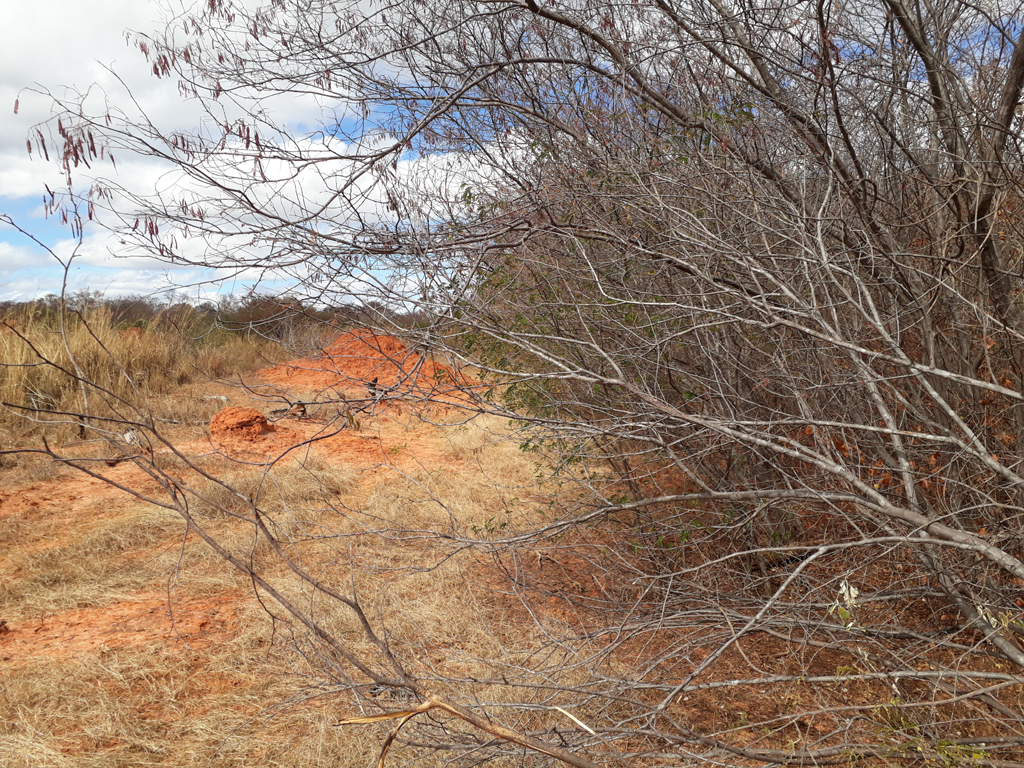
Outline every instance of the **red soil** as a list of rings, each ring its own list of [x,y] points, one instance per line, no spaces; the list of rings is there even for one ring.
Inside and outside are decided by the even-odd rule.
[[[40,658],[69,658],[89,656],[106,649],[143,646],[162,647],[185,643],[196,649],[232,635],[243,594],[222,594],[210,599],[151,590],[112,604],[84,607],[37,618],[7,621],[0,639],[0,661],[10,665],[26,664]],[[12,577],[24,567],[23,557],[69,545],[123,516],[122,491],[99,479],[82,475],[69,475],[54,481],[41,481],[19,486],[0,494],[0,524],[29,525],[37,540],[20,544],[5,554],[14,558],[4,564]],[[134,464],[126,463],[104,472],[111,480],[143,492],[157,491],[154,482]],[[172,540],[161,546],[175,545]]]
[[[263,460],[282,453],[311,436],[302,431],[286,428],[269,423],[265,415],[255,408],[228,407],[215,414],[210,424],[210,440],[218,450],[233,457]],[[183,449],[190,450],[193,446],[185,445]]]
[[[417,353],[395,337],[357,328],[326,340],[320,354],[287,362],[257,373],[279,402],[277,425],[267,423],[255,409],[228,408],[218,414],[211,423],[211,439],[219,449],[233,455],[281,453],[304,440],[316,441],[316,451],[345,467],[367,469],[384,464],[405,467],[444,461],[434,443],[436,439],[432,429],[422,424],[412,434],[405,429],[393,429],[392,419],[406,413],[421,413],[426,409],[440,411],[467,403],[468,381],[449,367]],[[308,403],[308,413],[293,408],[284,414],[286,404]],[[328,402],[327,408],[316,405],[317,399]]]
[[[321,354],[283,364],[260,372],[261,377],[270,384],[295,389],[313,390],[331,388],[343,390],[356,388],[358,396],[365,397],[369,394],[368,385],[376,379],[376,391],[387,390],[389,394],[451,396],[467,383],[447,366],[422,356],[391,335],[380,335],[365,329],[344,332],[331,344],[323,349]]]
[[[110,605],[82,608],[57,615],[10,624],[0,649],[0,660],[8,662],[27,662],[40,657],[70,658],[107,649],[142,646],[161,647],[172,641],[186,642],[194,649],[206,648],[213,642],[229,638],[237,622],[237,608],[243,596],[222,594],[213,599],[152,593],[144,594]]]
[[[222,438],[226,437],[253,440],[257,439],[268,432],[274,431],[274,427],[268,423],[267,418],[259,411],[253,408],[229,407],[217,413],[211,421],[210,426],[211,437]]]
[[[260,372],[260,378],[293,402],[301,399],[298,393],[330,388],[366,405],[354,417],[372,432],[346,428],[316,445],[316,451],[336,464],[361,470],[388,465],[408,469],[418,466],[438,466],[446,461],[432,428],[424,423],[411,432],[388,417],[400,412],[399,398],[423,399],[428,395],[457,403],[465,380],[448,367],[415,353],[395,337],[358,330],[344,333],[318,355],[283,364]],[[113,648],[182,643],[199,648],[233,635],[241,594],[225,594],[207,599],[146,591],[114,604],[84,607],[31,620],[9,621],[0,634],[0,659],[9,663],[30,663],[33,659],[84,656]],[[40,539],[19,547],[19,554],[26,555],[66,545],[119,517],[123,492],[97,478],[73,474],[54,481],[34,482],[0,494],[0,521],[31,522],[36,532],[46,531]],[[296,419],[294,414],[286,416],[289,427],[269,423],[265,414],[255,408],[225,407],[210,422],[210,439],[219,451],[232,455],[274,456],[303,441],[339,428],[337,421],[325,425],[323,418]],[[152,479],[130,461],[103,471],[113,481],[140,491],[158,491]],[[207,454],[210,445],[205,441],[179,443],[178,448],[188,454]],[[373,379],[382,396],[376,404],[368,389]],[[137,340],[145,334],[129,328],[124,335]]]

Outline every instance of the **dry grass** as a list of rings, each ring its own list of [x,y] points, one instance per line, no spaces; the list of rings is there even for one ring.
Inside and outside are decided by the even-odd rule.
[[[350,694],[323,696],[321,690],[305,688],[320,674],[297,650],[305,641],[280,624],[275,635],[267,614],[250,598],[247,582],[194,538],[181,547],[182,524],[173,514],[121,498],[117,514],[99,514],[112,506],[109,498],[85,504],[76,516],[51,521],[10,517],[0,519],[0,545],[15,577],[0,586],[0,614],[15,626],[45,614],[51,623],[76,610],[119,606],[136,595],[163,592],[174,577],[169,599],[183,622],[191,600],[238,601],[237,617],[225,638],[197,649],[170,636],[149,645],[85,649],[63,658],[43,654],[15,667],[0,683],[0,766],[115,766],[156,765],[367,766],[375,760],[388,725],[333,727],[339,718],[353,713]],[[483,674],[486,659],[508,654],[500,616],[474,596],[474,558],[467,554],[435,569],[421,569],[434,555],[430,542],[402,539],[397,528],[470,532],[509,504],[531,478],[531,465],[498,441],[452,427],[437,434],[439,451],[462,445],[466,458],[457,471],[420,469],[406,474],[380,468],[371,476],[339,467],[315,453],[262,470],[208,458],[202,466],[232,487],[181,471],[199,495],[193,509],[218,539],[234,551],[247,553],[285,593],[310,605],[311,596],[263,546],[252,552],[252,528],[223,511],[245,513],[254,498],[307,567],[319,568],[326,581],[343,586],[352,578],[372,616],[384,616],[391,642],[423,676]],[[357,627],[351,614],[323,602],[314,608],[325,625],[348,638]],[[389,764],[439,765],[413,748],[394,748]],[[480,474],[483,466],[513,482],[508,488],[497,487]]]
[[[93,505],[84,505],[83,518],[68,532],[68,521],[63,518],[49,523],[46,519],[28,520],[11,517],[3,518],[0,527],[0,546],[5,554],[5,560],[17,577],[0,581],[0,615],[11,621],[69,610],[82,606],[95,606],[122,598],[166,572],[154,563],[141,563],[134,555],[172,538],[183,528],[180,521],[159,510],[151,510],[124,503],[124,512],[119,517],[96,521],[88,517],[110,502],[104,499]]]
[[[77,422],[59,412],[82,412],[88,399],[90,413],[101,418],[122,410],[125,404],[141,405],[150,396],[167,393],[189,383],[250,371],[279,361],[284,353],[280,346],[259,338],[155,322],[144,332],[116,327],[108,310],[99,307],[80,316],[66,315],[62,324],[58,316],[28,314],[18,319],[7,319],[14,328],[0,327],[0,401],[5,405],[0,412],[0,429],[10,438],[23,438],[26,434],[42,429],[54,439],[69,439],[77,430]],[[75,378],[75,373],[93,384],[85,390]]]
[[[61,475],[71,472],[62,464],[54,461],[46,456],[22,453],[0,455],[0,487],[10,487],[16,485],[45,481],[57,480]],[[0,441],[4,433],[0,431]]]
[[[280,673],[285,662],[275,650],[266,648],[265,623],[258,614],[244,621],[235,637],[212,651],[190,652],[186,649],[139,648],[110,650],[85,659],[45,661],[7,673],[0,682],[0,760],[6,768],[36,768],[66,766],[208,765],[213,766],[348,766],[367,765],[378,743],[377,734],[369,730],[362,735],[331,727],[337,719],[330,701],[316,700],[278,707],[295,694],[295,682]]]
[[[323,685],[322,651],[272,606],[273,619],[253,595],[251,584],[193,534],[186,539],[181,517],[87,479],[52,460],[19,454],[0,457],[0,616],[14,631],[0,636],[0,655],[6,668],[0,683],[0,767],[32,766],[365,766],[373,763],[389,725],[332,726],[341,717],[358,713],[351,695]],[[413,419],[377,426],[391,454],[369,466],[343,467],[338,457],[314,447],[267,468],[212,454],[186,462],[158,451],[156,465],[190,487],[190,510],[209,532],[368,659],[375,654],[349,610],[326,601],[298,579],[244,518],[256,502],[289,555],[325,583],[346,592],[354,585],[369,616],[413,671],[458,696],[473,696],[474,685],[440,680],[488,676],[492,662],[513,663],[543,642],[528,625],[513,627],[479,582],[480,556],[459,548],[459,539],[503,537],[536,513],[534,463],[506,438],[507,422],[483,418],[437,427]],[[149,410],[178,444],[203,437],[203,426],[225,403],[210,392],[242,405],[243,392],[209,386],[209,379],[265,366],[281,353],[276,346],[233,337],[199,340],[180,328],[154,326],[144,335],[121,334],[102,309],[61,327],[28,317],[0,340],[0,447],[25,446],[45,435],[68,456],[100,458],[108,448],[100,441],[81,440],[78,422],[57,412],[82,410],[87,399],[92,415],[114,415],[136,406]],[[406,746],[394,748],[388,764],[443,765],[447,758]],[[112,470],[124,486],[158,494],[157,484],[128,462]],[[485,692],[493,704],[521,700],[523,691],[494,685]],[[67,372],[77,369],[100,388],[84,392]],[[537,716],[522,714],[524,728],[537,725]]]
[[[61,531],[41,520],[0,518],[0,539],[6,572],[15,576],[0,583],[0,615],[17,629],[44,620],[50,627],[66,622],[70,628],[67,652],[42,645],[35,655],[8,667],[0,683],[0,765],[9,768],[47,766],[234,765],[365,765],[380,739],[372,728],[361,735],[343,733],[331,725],[338,718],[329,699],[283,704],[300,694],[303,681],[288,674],[289,659],[272,642],[268,616],[247,597],[247,582],[193,537],[182,547],[182,523],[175,515],[120,497],[117,514],[95,522],[86,515],[63,524],[74,529]],[[167,599],[185,624],[197,598],[223,605],[241,600],[235,620],[223,638],[192,647],[189,638],[176,639],[162,610],[147,644],[91,648],[77,645],[77,632],[86,632],[87,615],[102,618],[104,608],[167,591],[169,576],[175,577]],[[94,513],[111,503],[107,498],[96,503]],[[229,535],[223,520],[218,535]]]
[[[339,719],[404,705],[387,699],[362,703],[326,672],[334,659],[279,608],[264,599],[274,617],[256,600],[250,583],[193,535],[184,541],[180,518],[81,479],[56,465],[20,456],[0,467],[0,613],[15,630],[0,637],[0,766],[334,766],[352,768],[373,765],[391,724],[334,726]],[[382,656],[361,633],[357,616],[298,579],[244,518],[255,501],[289,556],[326,585],[349,594],[353,586],[368,617],[410,671],[434,690],[470,703],[523,733],[572,723],[553,707],[564,706],[586,722],[606,722],[616,707],[600,710],[557,686],[590,685],[603,640],[587,645],[587,607],[626,587],[606,573],[591,585],[594,562],[571,536],[547,542],[547,554],[502,548],[499,540],[537,524],[558,489],[538,482],[535,455],[522,453],[503,419],[447,417],[447,425],[427,424],[409,414],[367,420],[361,433],[291,454],[269,468],[259,463],[262,447],[230,459],[203,441],[192,444],[193,462],[158,454],[157,465],[190,488],[190,511],[221,544],[254,565],[267,580],[361,657],[379,663]],[[175,444],[183,445],[201,436],[200,423],[224,404],[201,399],[205,390],[194,382],[148,401],[175,417]],[[781,689],[755,701],[712,692],[679,710],[709,728],[744,728],[726,706],[774,718]],[[389,754],[388,768],[449,766],[453,757],[399,744]],[[599,663],[613,676],[653,649],[641,637]],[[412,722],[403,734],[449,739],[467,727],[449,722],[443,735],[433,714]],[[156,484],[128,463],[113,470],[126,485],[151,493]],[[498,560],[532,585],[521,603],[494,563]],[[739,656],[721,667],[729,679],[742,677]],[[743,648],[764,658],[783,658],[767,645]],[[488,763],[498,768],[531,765],[526,758]],[[467,539],[484,540],[494,553],[463,547]],[[822,656],[827,672],[840,662]],[[789,736],[782,727],[765,741]],[[368,684],[357,672],[351,683]],[[23,644],[11,652],[11,637]]]

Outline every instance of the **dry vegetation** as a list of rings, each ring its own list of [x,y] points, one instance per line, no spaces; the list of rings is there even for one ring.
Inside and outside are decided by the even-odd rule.
[[[0,587],[0,618],[7,622],[0,646],[5,673],[0,683],[0,763],[3,767],[164,765],[367,766],[375,760],[389,724],[335,728],[340,717],[359,713],[349,688],[366,693],[367,685],[341,678],[324,685],[324,650],[265,600],[255,600],[251,584],[186,529],[180,517],[46,459],[23,455],[9,458],[0,473],[0,541],[5,578]],[[374,616],[385,616],[394,647],[417,658],[424,677],[473,676],[514,647],[531,645],[495,606],[480,583],[481,559],[469,550],[454,554],[436,546],[436,534],[464,537],[505,527],[514,514],[530,513],[518,500],[536,492],[533,460],[502,437],[507,421],[440,416],[451,424],[433,425],[412,414],[366,420],[353,442],[378,446],[374,460],[327,444],[299,450],[274,465],[211,443],[198,418],[164,424],[169,442],[181,448],[181,456],[158,448],[153,464],[193,492],[190,510],[224,546],[249,558],[283,593],[303,603],[340,636],[350,634],[352,620],[313,596],[261,542],[253,546],[252,526],[240,519],[255,501],[296,559],[334,584],[353,583]],[[5,400],[46,394],[60,410],[80,393],[50,369],[9,367],[30,360],[26,340],[60,361],[65,337],[82,365],[125,401],[148,395],[163,413],[208,416],[219,407],[197,399],[199,390],[241,403],[243,394],[224,385],[195,384],[200,377],[258,365],[268,352],[231,342],[190,366],[182,338],[155,331],[143,345],[92,318],[92,334],[79,325],[63,337],[51,328],[25,325],[3,337]],[[159,485],[130,461],[105,469],[108,478],[141,493],[159,495]],[[22,425],[9,411],[3,423],[5,441],[31,440],[39,424]],[[73,440],[62,449],[68,458],[89,459],[108,449],[101,444]],[[431,766],[430,751],[408,746],[394,750],[392,760]]]
[[[125,252],[178,262],[184,237],[196,238],[198,264],[225,274],[289,274],[289,296],[250,297],[234,306],[237,320],[289,340],[288,317],[359,328],[272,372],[212,424],[210,442],[161,435],[171,423],[195,421],[184,401],[134,410],[136,393],[175,386],[180,355],[140,360],[121,347],[112,366],[71,315],[62,340],[81,351],[74,376],[59,342],[8,367],[10,406],[64,431],[36,452],[138,490],[147,482],[213,551],[184,548],[171,588],[211,600],[226,561],[247,578],[272,620],[276,669],[291,669],[344,718],[424,702],[388,760],[420,765],[663,766],[709,762],[755,765],[1024,768],[1024,250],[1024,0],[799,3],[777,0],[390,3],[319,0],[256,6],[212,0],[171,15],[163,31],[128,36],[157,77],[170,77],[207,112],[236,118],[163,127],[73,88],[50,92],[52,117],[34,128],[26,149],[60,165],[69,188],[47,193],[47,210],[78,224],[77,174],[126,152],[168,163],[191,183],[154,191],[92,185],[93,198]],[[38,581],[9,587],[12,600],[81,611],[86,563],[113,545],[94,518],[79,538],[16,553]],[[470,407],[514,421],[542,471],[456,415]],[[330,105],[319,124],[296,124],[267,105],[300,93]],[[446,367],[452,359],[477,366],[488,391]],[[26,541],[44,514],[17,513]],[[387,732],[378,724],[344,728],[354,739]],[[298,724],[288,740],[303,749],[312,741]],[[114,584],[105,611],[126,610]],[[219,435],[231,417],[247,434]],[[44,356],[63,387],[48,386]],[[15,646],[32,629],[12,623]],[[40,479],[42,467],[9,467]]]
[[[79,426],[70,415],[84,410],[86,394],[82,379],[106,391],[107,397],[93,397],[92,407],[96,417],[110,416],[119,401],[126,407],[152,402],[156,418],[173,419],[181,415],[181,386],[192,384],[203,385],[211,379],[252,371],[283,359],[284,352],[279,344],[253,334],[233,333],[191,320],[181,323],[159,315],[144,328],[115,323],[110,309],[101,305],[85,309],[81,314],[59,314],[31,304],[0,318],[0,429],[7,438],[43,431],[52,439],[67,440],[76,435]],[[173,392],[176,396],[171,403],[148,399]],[[195,412],[194,403],[188,401],[184,413]]]
[[[451,409],[389,407],[360,417],[358,430],[324,418],[282,419],[262,437],[226,442],[201,424],[227,401],[260,405],[261,390],[195,382],[155,388],[150,401],[176,418],[161,425],[164,439],[153,456],[101,466],[106,479],[161,502],[161,481],[170,478],[187,495],[186,514],[210,537],[362,658],[381,657],[352,614],[318,587],[352,593],[415,679],[453,699],[470,701],[518,732],[565,732],[582,723],[621,722],[638,702],[654,707],[664,681],[681,680],[725,644],[734,628],[777,586],[772,563],[732,562],[733,553],[751,547],[744,537],[815,536],[816,515],[807,508],[748,527],[731,525],[729,505],[696,504],[605,516],[537,542],[509,545],[509,538],[566,514],[579,490],[596,481],[594,465],[552,475],[536,453],[523,452],[508,420]],[[4,767],[161,765],[372,766],[393,723],[338,726],[339,720],[414,707],[417,698],[345,670],[336,652],[203,542],[172,509],[150,504],[50,459],[21,454],[0,469],[0,549],[7,578],[0,586],[0,654],[6,673],[0,684],[0,764]],[[730,649],[667,709],[666,716],[744,749],[785,750],[800,744],[829,745],[846,710],[859,713],[847,735],[890,743],[895,751],[926,742],[905,703],[928,698],[925,688],[865,678],[877,663],[833,648],[805,647],[760,632]],[[456,719],[423,716],[405,729],[388,756],[388,765],[449,766],[454,751],[472,763],[482,734]],[[806,571],[827,589],[817,598],[822,615],[843,578],[861,585],[898,578],[899,558],[881,556],[871,561],[837,560]],[[995,737],[971,699],[947,711],[947,730],[963,737],[932,756],[954,766],[960,758],[1014,757],[1013,752],[978,752],[969,741]],[[71,440],[59,456],[86,468],[110,451],[107,441]],[[645,574],[690,568],[700,577],[667,594],[645,586]],[[855,617],[861,627],[885,629],[889,608],[864,603]],[[634,486],[604,484],[608,492],[636,493],[665,474],[636,466]],[[679,599],[708,606],[705,619],[680,623],[672,605]],[[950,665],[949,652],[922,643],[918,669]],[[937,624],[933,608],[910,597],[898,604],[905,615],[916,609],[925,630]],[[509,750],[489,762],[500,767],[543,765],[523,751]],[[772,685],[732,686],[726,682],[766,669],[784,678]],[[281,548],[276,552],[251,523],[256,508]],[[1016,687],[996,682],[991,694],[1013,708]],[[620,701],[589,693],[606,681],[623,687]],[[663,545],[669,531],[689,530],[689,547]],[[643,737],[616,733],[620,749],[643,749]],[[111,334],[102,346],[126,355],[131,343]],[[291,562],[317,577],[317,589],[297,578]],[[31,438],[34,426],[7,434],[7,440]],[[167,356],[151,343],[144,353],[167,361]],[[92,335],[72,337],[91,349]]]
[[[369,396],[367,382],[347,378],[340,402],[279,418],[263,432],[242,437],[207,429],[206,422],[222,405],[263,407],[283,397],[310,402],[301,382],[320,382],[325,371],[305,360],[264,371],[250,382],[291,381],[293,392],[271,385],[234,387],[196,377],[179,386],[127,387],[96,401],[115,414],[137,402],[169,415],[147,427],[155,452],[110,459],[111,440],[69,440],[47,458],[18,453],[0,468],[0,549],[7,578],[0,584],[0,662],[0,767],[69,765],[372,766],[394,723],[338,725],[338,721],[416,706],[415,692],[380,685],[342,659],[329,638],[377,670],[387,661],[356,615],[326,590],[356,597],[367,619],[417,684],[452,701],[466,702],[518,733],[589,735],[588,758],[613,760],[609,734],[628,765],[642,765],[650,734],[630,723],[680,681],[689,680],[660,716],[689,731],[662,755],[685,756],[684,738],[732,750],[732,761],[847,743],[883,745],[861,759],[872,765],[922,749],[931,763],[1016,766],[1017,743],[1001,743],[987,707],[1013,715],[1020,690],[998,658],[984,660],[973,669],[989,676],[989,687],[939,711],[946,739],[934,744],[934,691],[915,679],[889,678],[883,655],[893,649],[913,655],[912,675],[947,668],[980,637],[923,590],[908,558],[882,547],[809,562],[787,593],[805,597],[807,622],[829,622],[839,585],[848,579],[866,589],[901,583],[905,592],[859,603],[852,619],[864,632],[860,653],[771,625],[734,643],[736,628],[761,609],[783,581],[774,559],[824,535],[829,521],[807,504],[746,520],[732,502],[672,503],[564,522],[590,504],[596,486],[609,495],[677,492],[686,482],[660,465],[635,463],[629,482],[613,479],[598,462],[561,464],[553,474],[537,444],[503,418],[425,402],[414,390],[392,400]],[[487,763],[506,768],[554,764],[534,753],[496,742],[458,718],[432,712],[410,722],[388,755],[387,765],[440,766]],[[112,332],[102,346],[118,360],[89,370],[132,370],[131,339]],[[66,336],[81,366],[98,343],[92,333]],[[921,638],[885,639],[894,610]],[[154,348],[165,336],[154,333],[141,356],[168,366],[175,355]],[[382,359],[349,357],[347,364],[376,376]],[[39,423],[9,431],[7,441],[35,440]],[[311,633],[285,602],[316,623],[323,634]],[[235,357],[253,368],[265,349]],[[102,479],[73,471],[70,464],[104,474]],[[550,532],[516,539],[551,523]]]

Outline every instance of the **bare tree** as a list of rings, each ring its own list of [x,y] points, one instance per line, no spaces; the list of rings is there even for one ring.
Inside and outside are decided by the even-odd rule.
[[[231,270],[259,267],[290,274],[311,303],[375,299],[381,327],[398,312],[422,312],[423,323],[398,330],[415,343],[478,366],[504,399],[477,397],[477,408],[512,416],[580,493],[554,520],[474,544],[492,551],[527,606],[547,587],[522,564],[525,550],[539,546],[554,561],[569,541],[592,570],[600,595],[577,598],[581,626],[570,629],[538,616],[551,650],[476,683],[568,696],[588,726],[529,735],[496,728],[466,701],[442,699],[408,672],[347,593],[324,592],[357,613],[389,672],[378,671],[312,622],[305,625],[353,669],[377,682],[406,688],[501,740],[473,742],[483,761],[513,742],[570,763],[676,764],[695,757],[820,765],[866,759],[1020,766],[1024,612],[1022,414],[1020,97],[1024,76],[1024,41],[1019,2],[952,3],[630,2],[275,3],[254,13],[217,0],[173,23],[161,39],[135,38],[158,76],[175,77],[212,120],[196,134],[170,133],[119,111],[89,116],[70,101],[50,128],[66,169],[113,149],[163,158],[183,177],[174,199],[142,196],[100,180],[93,196],[116,217],[127,248]],[[805,685],[810,691],[769,713],[715,725],[688,725],[686,703],[721,689],[762,690]],[[299,93],[325,103],[320,133],[292,136],[263,105]],[[409,740],[458,751],[467,742],[429,729]],[[255,508],[247,519],[273,544]]]

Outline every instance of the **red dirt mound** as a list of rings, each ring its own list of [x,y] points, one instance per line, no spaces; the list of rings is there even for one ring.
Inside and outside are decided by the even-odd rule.
[[[433,361],[408,348],[402,341],[392,335],[381,335],[365,329],[358,329],[344,332],[319,355],[289,362],[260,372],[264,380],[271,384],[285,386],[292,389],[353,388],[365,389],[376,380],[370,392],[386,390],[393,393],[422,395],[454,392],[466,383],[447,366]]]
[[[260,411],[252,408],[228,407],[217,413],[211,421],[210,428],[211,436],[221,438],[230,437],[234,438],[255,439],[274,429]]]

